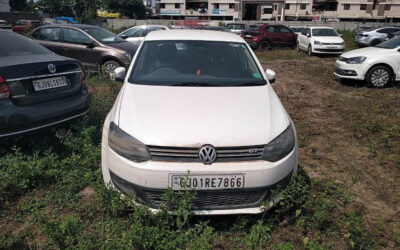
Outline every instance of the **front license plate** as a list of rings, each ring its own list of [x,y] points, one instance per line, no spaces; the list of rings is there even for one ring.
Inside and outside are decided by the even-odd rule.
[[[185,175],[172,175],[171,180],[171,185],[174,190],[185,189],[185,186],[187,189],[206,190],[231,189],[243,188],[245,184],[244,174],[234,174],[232,175],[193,175],[189,176]]]
[[[67,80],[65,76],[60,76],[62,77],[45,78],[47,79],[34,80],[33,82],[33,86],[35,91],[40,91],[48,89],[59,88],[59,87],[68,86],[68,84]]]
[[[245,35],[245,37],[249,38],[253,37],[250,35]]]

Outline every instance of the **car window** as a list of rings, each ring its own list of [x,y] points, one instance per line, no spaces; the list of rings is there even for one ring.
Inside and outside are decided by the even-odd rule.
[[[290,31],[291,30],[294,32],[301,32],[303,35],[303,33],[305,29],[304,27],[290,27]]]
[[[108,31],[102,28],[97,27],[95,28],[84,28],[83,31],[84,31],[96,40],[100,42],[108,44],[125,42],[123,39]]]
[[[275,27],[273,26],[268,26],[266,29],[267,32],[275,32]]]
[[[86,35],[80,31],[74,29],[64,28],[64,41],[68,43],[82,44],[86,44],[92,41],[91,40],[87,35]]]
[[[337,32],[333,29],[323,28],[315,28],[313,29],[312,30],[312,36],[339,36]]]
[[[184,40],[182,41],[150,41],[144,42],[143,46],[139,53],[131,74],[129,77],[129,83],[145,85],[182,86],[249,86],[262,85],[266,84],[259,69],[256,64],[252,54],[244,43]]]
[[[384,28],[377,31],[377,33],[380,33],[385,34],[390,33],[390,30],[392,29],[388,28]]]
[[[150,26],[152,27],[147,27],[146,31],[146,35],[151,32],[153,31],[164,30],[166,29],[163,27],[158,27]]]
[[[307,35],[309,29],[305,29],[300,33],[303,35]]]
[[[144,33],[145,29],[143,27],[137,26],[138,27],[134,27],[128,30],[123,33],[121,33],[129,37],[143,37],[145,32]]]
[[[400,47],[400,36],[396,36],[398,37],[394,37],[394,38],[384,42],[376,46],[377,47],[387,49],[394,49]],[[397,51],[396,53],[398,53]]]
[[[14,34],[10,32],[10,34],[2,34],[0,50],[0,57],[15,56],[21,56],[41,54],[48,54],[53,53],[37,43],[32,41],[25,37],[20,35]]]
[[[288,28],[281,26],[279,27],[277,27],[280,33],[291,33],[291,32]]]
[[[33,33],[32,37],[38,40],[51,41],[61,41],[61,28],[41,28]]]

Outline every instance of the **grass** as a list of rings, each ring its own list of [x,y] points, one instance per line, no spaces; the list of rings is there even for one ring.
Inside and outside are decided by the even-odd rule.
[[[124,199],[117,192],[103,185],[100,164],[100,148],[102,124],[117,95],[121,85],[99,76],[88,76],[87,85],[93,96],[89,115],[70,124],[35,135],[27,136],[3,143],[0,148],[0,249],[66,249],[78,248],[89,249],[213,249],[369,249],[400,246],[400,227],[382,220],[376,230],[370,227],[366,217],[366,211],[359,204],[357,194],[342,182],[338,182],[334,177],[318,178],[307,173],[316,166],[304,165],[312,162],[317,165],[323,166],[328,164],[323,149],[312,144],[317,137],[312,126],[316,122],[303,117],[300,121],[296,120],[299,136],[301,157],[299,173],[282,195],[283,199],[272,208],[259,215],[200,217],[191,216],[191,203],[194,193],[186,191],[177,196],[169,191],[165,192],[166,205],[160,213],[153,214],[145,207],[135,206],[129,197]],[[313,79],[315,84],[337,92],[329,100],[344,120],[348,129],[355,139],[370,149],[371,156],[376,157],[383,163],[400,164],[400,142],[399,113],[387,112],[393,111],[398,103],[394,94],[388,95],[390,89],[378,91],[361,90],[362,98],[352,98],[347,95],[360,89],[339,85],[331,78],[330,65],[316,64],[304,59],[310,66],[305,72],[304,80]],[[266,52],[257,52],[263,64],[280,60],[301,61],[306,54],[289,50],[275,50]],[[177,216],[170,215],[165,211],[169,208],[177,210]],[[332,58],[319,58],[332,64]],[[306,157],[308,149],[310,157]]]

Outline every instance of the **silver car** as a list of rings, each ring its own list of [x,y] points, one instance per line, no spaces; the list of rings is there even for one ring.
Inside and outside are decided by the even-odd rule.
[[[359,46],[361,47],[366,46],[375,46],[379,44],[385,40],[388,34],[393,33],[400,31],[400,27],[380,27],[378,28],[374,28],[363,30],[359,32],[356,33],[355,38],[355,43]]]
[[[144,38],[147,34],[153,31],[162,30],[169,30],[170,28],[166,26],[158,25],[142,25],[140,26],[135,26],[128,29],[119,34],[118,36],[129,42],[136,44],[136,45],[140,45]]]

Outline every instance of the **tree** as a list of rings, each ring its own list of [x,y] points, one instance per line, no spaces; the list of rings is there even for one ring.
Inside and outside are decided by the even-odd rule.
[[[25,11],[25,9],[26,9],[28,5],[27,0],[11,0],[9,3],[10,7],[12,11]]]
[[[104,0],[104,5],[105,9],[111,12],[117,12],[123,14],[121,15],[127,16],[131,18],[144,18],[146,15],[146,8],[141,0]]]

